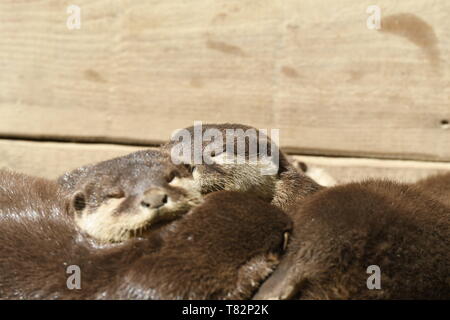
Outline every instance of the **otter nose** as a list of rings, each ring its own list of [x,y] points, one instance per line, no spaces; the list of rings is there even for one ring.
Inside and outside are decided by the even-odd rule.
[[[146,194],[141,202],[141,205],[147,208],[154,208],[152,209],[158,208],[162,206],[166,203],[167,203],[167,198],[168,200],[167,194],[160,192],[150,192]]]

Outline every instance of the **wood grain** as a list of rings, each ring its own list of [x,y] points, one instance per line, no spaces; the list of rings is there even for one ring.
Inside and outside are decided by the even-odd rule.
[[[48,142],[39,142],[0,140],[0,169],[5,169],[12,170],[32,175],[53,179],[65,172],[87,164],[91,164],[130,153],[142,148],[124,146],[99,144],[58,143]]]
[[[22,141],[0,140],[0,169],[8,169],[39,176],[50,178],[55,178],[67,171],[87,164],[94,163],[130,153],[145,148],[141,147],[122,146],[107,144],[95,144],[38,142]],[[332,177],[339,183],[355,181],[370,177],[381,178],[389,178],[404,182],[412,182],[433,174],[450,171],[450,163],[413,161],[386,160],[322,157],[316,157],[295,155],[291,157],[295,161],[302,161],[306,163],[309,170],[319,169]]]
[[[389,179],[406,183],[411,183],[428,176],[446,172],[450,172],[450,163],[446,162],[403,161],[401,160],[382,160],[376,159],[354,158],[319,157],[309,156],[300,156],[292,156],[293,163],[301,162],[305,163],[308,168],[307,173],[313,171],[312,177],[315,178],[319,175],[323,174],[331,176],[337,184],[359,181],[370,178],[383,179]]]
[[[383,20],[381,31],[366,28],[367,8],[373,1],[290,0],[280,1],[258,0],[178,0],[162,1],[77,0],[81,10],[81,30],[68,30],[66,8],[73,1],[24,1],[6,0],[0,3],[0,137],[42,138],[139,143],[154,143],[165,141],[175,129],[191,125],[193,121],[246,123],[261,128],[280,128],[281,145],[291,152],[308,154],[357,156],[446,161],[450,160],[450,129],[444,123],[450,119],[450,18],[450,2],[434,0],[378,0]]]

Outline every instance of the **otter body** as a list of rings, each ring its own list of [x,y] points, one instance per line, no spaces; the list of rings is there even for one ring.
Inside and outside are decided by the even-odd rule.
[[[450,299],[450,208],[436,200],[417,186],[396,183],[387,181],[370,180],[365,182],[348,184],[323,190],[290,208],[290,216],[294,217],[294,232],[287,252],[278,268],[262,287],[255,298],[300,299]],[[367,268],[372,265],[379,267],[381,272],[381,289],[368,290],[367,280],[371,274],[366,272]]]
[[[421,180],[416,183],[415,185],[435,199],[450,207],[450,173],[446,173],[442,174],[437,174]]]
[[[275,267],[282,249],[285,234],[290,228],[290,219],[282,212],[274,207],[268,207],[261,200],[229,192],[220,192],[207,196],[202,204],[193,208],[181,218],[147,234],[145,238],[135,237],[115,244],[99,242],[79,229],[69,210],[71,204],[59,197],[55,198],[61,191],[54,182],[12,173],[0,172],[1,221],[0,226],[0,298],[5,299],[185,299],[193,298],[216,299],[250,298],[259,284]],[[81,278],[81,289],[69,289],[67,283],[71,266],[79,267]]]
[[[280,165],[277,173],[269,177],[261,177],[258,165],[224,164],[217,162],[210,164],[200,164],[190,163],[196,185],[201,193],[205,194],[219,190],[233,190],[248,195],[254,195],[284,210],[294,221],[293,240],[279,267],[263,286],[255,298],[346,299],[384,299],[449,298],[449,264],[450,240],[448,194],[444,191],[449,189],[450,175],[427,179],[415,185],[406,185],[377,180],[339,186],[325,189],[295,169],[280,152]],[[373,264],[381,269],[381,290],[368,290],[366,269]],[[203,130],[213,127],[224,133],[227,128],[247,130],[248,126],[223,124],[203,126]],[[170,142],[160,149],[168,155],[175,142]],[[186,129],[193,134],[193,127]]]
[[[132,290],[126,289],[126,298],[142,298],[141,290],[145,284],[158,289],[154,291],[147,291],[145,298],[160,299],[250,299],[261,283],[273,270],[279,262],[279,258],[286,245],[286,234],[291,230],[291,220],[280,210],[254,197],[235,192],[221,191],[206,196],[203,204],[194,208],[182,218],[170,224],[163,233],[163,243],[161,249],[153,255],[147,255],[138,260],[125,275],[125,280],[119,287],[129,288],[132,282]]]
[[[359,299],[374,298],[392,299],[399,298],[449,298],[450,248],[448,193],[442,192],[445,184],[445,191],[450,189],[450,175],[422,182],[414,186],[410,186],[379,180],[328,188],[323,188],[300,172],[296,172],[294,166],[287,161],[287,157],[280,152],[280,168],[272,180],[261,179],[257,172],[247,165],[214,163],[196,165],[194,174],[205,192],[217,189],[238,190],[249,193],[264,189],[261,184],[270,189],[264,193],[272,195],[271,199],[264,198],[285,211],[294,221],[293,238],[289,251],[282,259],[282,263],[268,280],[257,297],[276,298],[282,297]],[[383,290],[368,290],[366,281],[369,276],[366,271],[370,265],[380,265],[384,286]],[[203,128],[216,128],[222,132],[229,128],[249,128],[241,125],[225,124],[203,126]],[[173,148],[175,142],[169,142],[163,149]],[[311,280],[302,273],[312,274]],[[193,133],[194,127],[187,130]]]

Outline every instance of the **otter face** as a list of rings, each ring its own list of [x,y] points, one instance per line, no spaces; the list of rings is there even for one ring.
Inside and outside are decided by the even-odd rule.
[[[201,201],[201,197],[195,182],[191,174],[185,167],[173,165],[164,158],[152,158],[150,162],[138,161],[109,161],[107,167],[102,163],[96,166],[90,167],[87,174],[77,181],[71,197],[70,206],[76,223],[80,229],[98,240],[105,241],[123,241],[140,234],[159,223],[163,223],[179,218],[193,206],[198,205]]]
[[[161,147],[162,152],[169,156],[174,163],[184,162],[189,166],[202,194],[223,190],[249,193],[270,202],[274,195],[277,183],[280,179],[280,175],[290,165],[285,155],[281,153],[276,145],[267,137],[254,128],[237,124],[211,124],[202,126],[203,134],[209,130],[215,130],[218,136],[225,138],[211,141],[202,141],[201,147],[195,150],[194,143],[185,147],[191,151],[192,157],[187,157],[180,151],[182,142],[172,141]],[[194,126],[184,129],[190,136],[188,141],[194,141]],[[194,161],[195,157],[199,157],[194,153],[202,153],[203,162]],[[261,142],[265,147],[269,154],[264,154],[261,150]],[[234,135],[227,135],[227,130],[235,130]],[[253,134],[248,133],[248,130],[253,130]]]
[[[249,193],[270,202],[274,195],[275,187],[278,180],[277,175],[261,175],[261,169],[264,165],[259,161],[252,163],[248,161],[243,161],[240,163],[228,163],[223,159],[227,157],[226,152],[210,158],[214,161],[211,165],[205,164],[189,165],[193,176],[199,187],[202,194],[206,194],[215,191],[223,190]]]

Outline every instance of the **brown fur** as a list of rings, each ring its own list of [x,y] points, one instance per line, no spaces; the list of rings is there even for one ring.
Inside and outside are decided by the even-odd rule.
[[[200,200],[196,192],[206,194],[220,190],[238,191],[256,196],[281,208],[286,208],[298,198],[303,198],[321,188],[318,184],[298,171],[288,161],[286,156],[275,147],[275,152],[279,152],[279,171],[269,176],[262,175],[257,165],[248,164],[176,165],[172,163],[170,156],[173,143],[162,146],[161,152],[154,150],[141,151],[92,165],[81,167],[60,177],[58,181],[66,192],[74,197],[74,209],[78,202],[86,203],[86,209],[76,210],[78,214],[76,220],[80,228],[99,240],[106,241],[122,241],[142,232],[146,228],[160,220],[169,220],[177,218]],[[166,193],[181,204],[179,212],[169,207],[156,217],[141,212],[139,204],[146,190],[151,187]],[[192,183],[171,193],[171,185],[167,181],[167,177],[174,172],[182,178],[194,177]],[[216,128],[225,136],[225,129],[254,129],[247,126],[235,124],[203,125],[203,130]],[[249,140],[246,139],[245,157],[249,158]],[[117,206],[113,215],[107,214]],[[187,129],[193,136],[193,127]],[[190,190],[195,196],[185,194]],[[225,151],[226,145],[222,144],[222,151]],[[272,142],[268,139],[269,151]],[[186,169],[193,170],[193,174]],[[206,147],[206,142],[202,147]]]
[[[362,183],[354,183],[325,189],[298,203],[289,209],[290,216],[294,217],[294,232],[287,252],[278,268],[264,284],[255,299],[276,298],[323,299],[450,299],[450,208],[444,205],[416,186],[410,186],[387,181],[370,180]],[[366,273],[366,268],[371,265],[378,265],[381,270],[381,290],[369,290],[365,282],[370,275]]]
[[[323,188],[313,180],[295,168],[289,161],[286,155],[276,146],[275,149],[279,154],[279,168],[277,173],[270,177],[262,176],[258,170],[247,164],[222,165],[218,164],[194,164],[192,159],[190,164],[197,174],[193,174],[199,182],[203,194],[219,190],[225,190],[240,191],[249,194],[253,194],[283,209],[285,209],[298,199],[303,198]],[[255,128],[245,125],[224,123],[226,124],[208,124],[202,126],[203,132],[208,129],[214,128],[219,130],[225,138],[226,129],[240,129],[245,130]],[[170,155],[173,147],[179,141],[174,141],[166,144],[161,147],[162,152]],[[249,139],[246,139],[246,157],[250,157],[249,152]],[[193,140],[194,131],[194,127],[187,128]],[[271,150],[271,141],[269,137],[267,139],[268,143],[267,150]],[[202,146],[203,151],[210,142],[204,142]],[[225,142],[222,146],[222,152],[227,148]],[[258,148],[256,156],[260,155]],[[237,139],[235,138],[235,147],[237,144]],[[195,152],[192,146],[192,154]]]
[[[192,176],[184,166],[180,166],[174,165],[166,155],[156,150],[143,150],[120,157],[94,164],[81,167],[62,175],[58,180],[58,182],[66,193],[72,194],[89,185],[91,188],[104,189],[99,191],[107,192],[112,192],[113,188],[118,189],[116,192],[133,193],[140,193],[148,187],[159,186],[166,186],[169,181],[176,177],[188,178]]]
[[[7,172],[0,172],[0,197],[1,201],[0,224],[0,299],[148,299],[203,298],[207,299],[249,298],[263,278],[267,276],[275,265],[283,243],[283,234],[290,229],[290,221],[283,212],[258,200],[237,193],[221,192],[207,196],[203,204],[193,209],[182,218],[148,234],[148,238],[134,238],[118,244],[100,245],[85,234],[78,231],[67,210],[69,205],[63,201],[55,200],[55,195],[59,194],[58,186],[50,181]],[[81,269],[81,289],[68,290],[66,286],[67,277],[66,270],[69,265],[78,265]]]
[[[383,299],[445,297],[449,287],[449,230],[447,193],[449,176],[427,179],[412,187],[391,182],[375,181],[322,189],[310,179],[306,178],[288,163],[284,155],[280,153],[280,169],[272,184],[265,184],[268,180],[259,179],[254,170],[244,166],[195,165],[201,191],[207,193],[217,190],[236,190],[236,184],[250,182],[244,192],[254,194],[285,210],[295,221],[295,239],[281,265],[256,297],[298,297],[302,299],[351,298],[355,299],[378,298]],[[382,290],[369,290],[366,286],[366,268],[372,264],[380,265],[382,274]],[[204,130],[211,127],[219,128],[222,132],[227,128],[250,128],[245,126],[225,124],[203,126]],[[168,153],[173,142],[162,147],[163,152]]]
[[[233,192],[220,191],[206,196],[204,204],[195,208],[182,219],[169,224],[168,233],[163,237],[166,241],[158,253],[138,261],[126,275],[126,282],[130,281],[138,287],[145,283],[158,288],[157,294],[151,298],[176,299],[182,298],[197,299],[235,299],[250,298],[259,285],[271,272],[278,262],[278,257],[282,250],[284,233],[289,231],[291,227],[290,220],[282,211],[266,204],[256,198]],[[138,298],[133,291],[127,298]],[[144,273],[139,270],[149,269]]]
[[[160,152],[153,150],[147,150],[80,168],[66,174],[58,180],[66,194],[73,198],[72,204],[75,220],[80,228],[98,240],[107,241],[120,241],[125,240],[162,221],[170,221],[179,217],[201,201],[200,193],[196,191],[191,173],[183,166],[175,166]]]
[[[427,178],[421,180],[416,183],[416,186],[420,187],[423,191],[428,193],[434,198],[450,207],[450,171],[449,173],[437,174]]]

